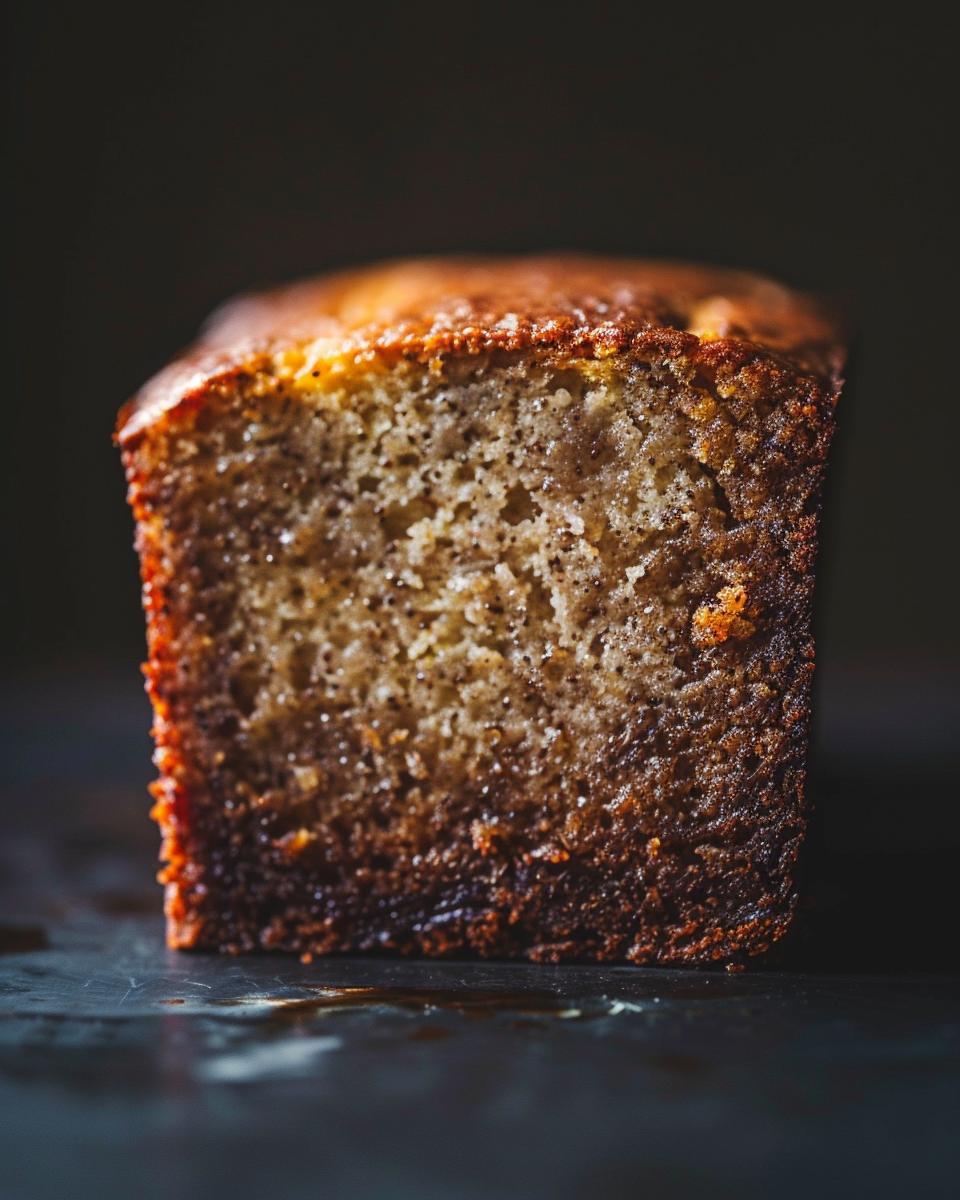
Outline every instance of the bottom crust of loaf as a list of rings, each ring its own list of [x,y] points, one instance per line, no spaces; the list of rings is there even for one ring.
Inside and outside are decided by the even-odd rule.
[[[293,952],[308,962],[314,955],[387,952],[435,957],[471,956],[544,962],[628,962],[639,965],[734,965],[765,951],[787,931],[795,910],[794,874],[802,833],[799,822],[780,819],[754,830],[741,844],[715,850],[706,880],[698,862],[694,871],[676,849],[662,855],[655,843],[641,846],[622,828],[607,834],[602,857],[611,882],[605,887],[591,870],[580,881],[546,875],[538,863],[513,871],[511,879],[494,882],[481,871],[424,887],[422,876],[394,874],[391,891],[367,889],[359,869],[356,887],[323,885],[322,903],[296,898],[315,897],[321,877],[316,871],[251,859],[244,870],[236,861],[236,848],[227,835],[203,847],[208,874],[243,878],[242,893],[197,895],[188,866],[167,868],[166,910],[171,948],[216,950],[232,954],[261,950]],[[460,823],[461,837],[446,836],[448,853],[470,861],[477,855],[469,815]],[[634,886],[625,881],[645,874],[658,880],[657,888]],[[714,831],[718,843],[737,834]]]

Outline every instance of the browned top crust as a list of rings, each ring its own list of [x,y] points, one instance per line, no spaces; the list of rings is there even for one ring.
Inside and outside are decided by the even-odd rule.
[[[420,260],[375,266],[310,280],[261,294],[236,299],[215,314],[192,349],[158,375],[120,412],[116,440],[126,444],[160,417],[234,374],[282,369],[297,378],[406,359],[430,362],[448,355],[535,349],[595,358],[648,349],[690,354],[710,342],[714,358],[762,350],[797,372],[821,376],[834,388],[841,358],[839,328],[811,299],[754,274],[683,263],[563,255],[537,258]]]

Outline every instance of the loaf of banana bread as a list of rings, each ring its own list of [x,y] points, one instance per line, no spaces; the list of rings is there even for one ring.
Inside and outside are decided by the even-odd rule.
[[[840,383],[841,353],[834,324],[809,300],[754,275],[680,264],[557,256],[549,259],[417,261],[351,272],[236,301],[216,316],[193,350],[151,382],[121,414],[118,427],[142,569],[157,768],[155,815],[162,828],[169,944],[226,950],[365,951],[668,963],[730,962],[762,950],[784,932],[794,911],[814,649],[810,625],[820,492]]]

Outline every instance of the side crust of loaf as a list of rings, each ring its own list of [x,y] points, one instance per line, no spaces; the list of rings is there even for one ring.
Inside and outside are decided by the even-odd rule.
[[[153,789],[163,834],[169,944],[239,951],[270,947],[308,954],[350,950],[667,963],[729,962],[765,949],[788,927],[796,901],[796,864],[806,823],[803,788],[814,651],[811,618],[820,493],[841,379],[836,332],[810,303],[754,277],[697,268],[562,259],[504,263],[408,264],[306,285],[228,310],[193,352],[158,378],[121,416],[118,432],[138,528],[159,778]],[[373,617],[358,654],[393,629],[405,653],[423,654],[450,695],[479,697],[457,733],[430,719],[435,701],[411,682],[406,707],[364,696],[339,643],[326,676],[308,613],[334,614],[370,596],[378,562],[417,592],[409,617],[425,629]],[[412,396],[437,415],[384,434],[361,477],[352,450],[331,451],[329,483],[314,478],[325,445],[347,445],[350,421],[365,429]],[[437,641],[431,571],[457,572],[461,553],[466,579],[500,579],[473,607],[457,599],[457,631]],[[616,487],[636,466],[638,444],[658,452],[629,482],[632,495],[650,483],[652,509],[623,508]],[[485,721],[484,677],[512,692],[515,717]],[[505,447],[517,438],[517,468],[483,462],[482,446]],[[400,694],[405,664],[389,674],[371,657],[384,693]],[[551,441],[523,416],[527,402],[562,431]],[[538,537],[575,565],[537,564]],[[321,526],[341,540],[321,561],[313,535]],[[307,518],[327,494],[339,497],[337,515]],[[401,471],[383,449],[392,439],[410,461]],[[309,657],[289,653],[295,633],[312,639]],[[266,588],[255,628],[245,598]],[[488,540],[498,535],[505,548],[495,569]],[[636,590],[637,620],[630,615],[624,576]],[[431,442],[430,421],[457,434]],[[541,626],[561,647],[544,653]],[[430,494],[425,463],[443,480]],[[394,497],[379,514],[368,495]],[[574,581],[597,591],[581,603]],[[329,432],[313,443],[315,419]],[[249,629],[258,653],[240,645]],[[396,523],[397,495],[409,516]]]

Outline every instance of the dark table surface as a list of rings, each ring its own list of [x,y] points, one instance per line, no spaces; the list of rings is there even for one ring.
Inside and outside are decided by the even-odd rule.
[[[286,957],[223,958],[165,950],[153,874],[156,843],[141,789],[147,770],[140,702],[59,706],[47,696],[39,722],[27,696],[4,712],[4,836],[0,845],[0,1197],[309,1197],[579,1197],[956,1195],[960,1165],[960,988],[956,974],[955,850],[931,845],[907,856],[833,832],[821,843],[799,931],[779,954],[743,974],[336,958],[305,965]],[[905,781],[889,777],[857,782],[880,821],[894,819]],[[815,779],[822,802],[850,795],[850,774]]]

